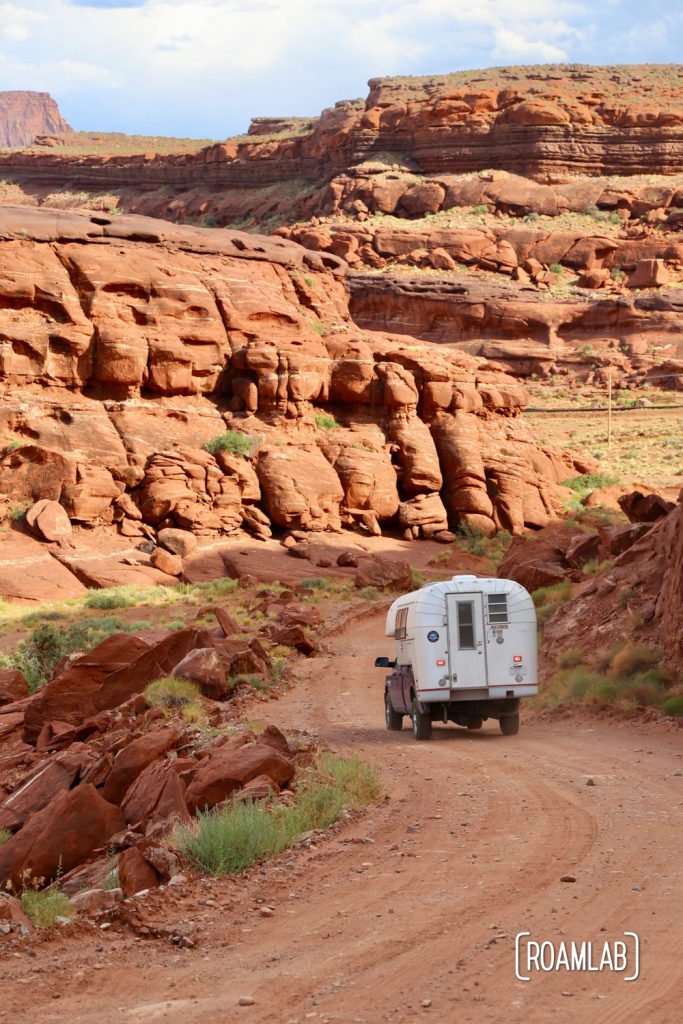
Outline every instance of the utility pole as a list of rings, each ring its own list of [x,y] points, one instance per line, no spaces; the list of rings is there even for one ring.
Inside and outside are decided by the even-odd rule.
[[[608,440],[608,451],[611,452],[612,442],[612,366],[610,365],[608,369]]]

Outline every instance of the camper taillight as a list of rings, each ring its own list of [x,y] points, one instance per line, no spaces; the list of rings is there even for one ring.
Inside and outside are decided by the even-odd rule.
[[[521,664],[523,660],[522,656],[520,655],[514,655],[513,658],[513,662],[516,664]]]

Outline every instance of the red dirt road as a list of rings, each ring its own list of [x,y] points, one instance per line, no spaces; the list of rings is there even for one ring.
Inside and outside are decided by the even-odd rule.
[[[408,731],[392,735],[383,729],[382,672],[371,667],[375,654],[391,652],[383,636],[383,616],[375,614],[327,638],[328,655],[306,661],[297,685],[276,704],[268,705],[268,718],[285,727],[308,728],[340,752],[355,754],[379,766],[388,799],[335,831],[315,848],[296,850],[246,878],[193,883],[179,897],[168,891],[155,897],[167,922],[193,920],[199,927],[196,948],[183,951],[115,929],[37,945],[34,958],[25,953],[0,960],[0,1019],[19,1024],[222,1024],[226,1022],[375,1024],[423,1021],[530,1024],[678,1024],[683,986],[683,910],[680,821],[683,798],[683,732],[645,725],[530,721],[516,737],[503,737],[494,721],[475,733],[453,727],[435,727],[431,743],[416,743]],[[624,930],[639,932],[642,944],[641,977],[632,984],[608,973],[546,974],[521,983],[514,976],[514,935],[523,929],[539,939],[605,942],[620,939]],[[262,917],[258,898],[274,908],[273,917]],[[254,1006],[237,1006],[241,995],[254,996]],[[576,883],[560,882],[564,874],[574,875]]]

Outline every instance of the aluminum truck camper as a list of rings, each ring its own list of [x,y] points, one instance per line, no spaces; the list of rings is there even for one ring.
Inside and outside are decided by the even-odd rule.
[[[528,592],[515,581],[459,575],[448,581],[431,584],[396,599],[387,613],[386,636],[395,638],[396,658],[378,657],[374,665],[392,670],[385,680],[386,725],[389,730],[401,730],[404,716],[410,716],[415,739],[430,739],[433,722],[452,722],[470,729],[479,729],[487,718],[498,719],[502,734],[511,735],[518,733],[520,698],[537,694],[537,640],[535,608]]]

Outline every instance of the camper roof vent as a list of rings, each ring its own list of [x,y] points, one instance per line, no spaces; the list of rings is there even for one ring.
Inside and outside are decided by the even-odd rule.
[[[470,574],[464,574],[462,575],[456,575],[452,577],[452,582],[466,582],[473,581],[477,579],[476,575]]]

